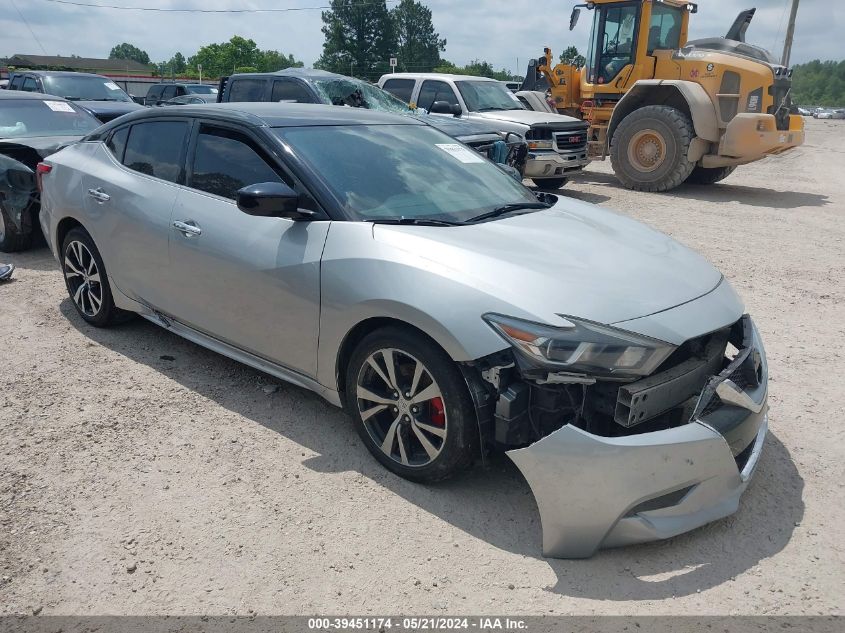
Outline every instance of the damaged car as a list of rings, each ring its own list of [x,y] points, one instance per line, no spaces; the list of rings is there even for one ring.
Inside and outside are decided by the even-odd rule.
[[[0,94],[0,251],[7,252],[23,251],[29,248],[38,225],[39,199],[37,184],[37,163],[60,148],[76,141],[99,126],[100,122],[83,109],[59,97],[4,89]]]
[[[205,347],[314,392],[347,411],[368,451],[392,473],[425,484],[454,476],[493,451],[504,451],[523,473],[537,501],[543,525],[543,552],[549,557],[587,557],[600,548],[668,538],[734,512],[758,462],[767,430],[767,363],[759,332],[728,281],[704,258],[665,235],[631,219],[593,205],[527,189],[480,155],[414,118],[354,108],[292,104],[242,103],[148,110],[111,123],[44,161],[42,225],[78,314],[92,326],[108,326],[133,313]]]

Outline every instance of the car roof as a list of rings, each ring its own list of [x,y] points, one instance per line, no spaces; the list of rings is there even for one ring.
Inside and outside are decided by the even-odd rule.
[[[181,117],[202,117],[243,124],[255,127],[290,127],[368,125],[425,125],[413,117],[358,108],[351,108],[314,104],[255,102],[232,102],[182,106],[175,112],[170,109],[149,108],[135,111],[121,117],[101,128],[104,133],[116,126],[130,121],[139,122],[147,119]]]
[[[280,77],[297,77],[305,79],[326,79],[330,78],[345,79],[351,78],[335,73],[313,68],[292,67],[277,71],[265,73],[239,73],[231,75],[229,79],[241,78]]]
[[[477,81],[482,81],[500,83],[499,81],[491,78],[478,76],[441,73],[394,73],[383,75],[379,81],[393,78],[420,79],[436,79],[443,80],[464,81],[468,80]]]
[[[63,97],[40,93],[36,93],[28,91],[8,90],[0,90],[0,100],[39,100],[62,101],[67,101]]]
[[[38,70],[18,69],[9,73],[10,75],[19,74],[32,74],[42,76],[74,76],[93,77],[105,79],[109,79],[102,75],[91,73],[86,73],[71,71],[50,71]]]

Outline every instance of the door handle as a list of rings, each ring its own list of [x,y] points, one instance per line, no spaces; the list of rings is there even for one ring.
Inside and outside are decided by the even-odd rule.
[[[173,228],[180,232],[186,237],[194,237],[202,234],[202,229],[192,221],[174,221],[172,224]]]
[[[110,195],[104,192],[102,188],[97,188],[95,189],[88,189],[87,193],[91,197],[95,198],[98,202],[106,202],[110,200]]]

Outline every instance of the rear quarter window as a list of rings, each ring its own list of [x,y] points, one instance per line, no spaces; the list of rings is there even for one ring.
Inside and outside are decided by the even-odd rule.
[[[389,79],[384,84],[383,89],[405,102],[410,104],[415,83],[415,79]]]
[[[235,102],[258,102],[264,100],[264,94],[267,81],[260,79],[236,79],[231,81],[231,86],[229,89],[228,101]]]

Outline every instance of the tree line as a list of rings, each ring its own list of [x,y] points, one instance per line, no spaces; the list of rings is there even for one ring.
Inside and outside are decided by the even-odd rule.
[[[440,56],[448,43],[434,29],[431,9],[416,0],[402,0],[389,11],[385,1],[362,3],[355,0],[331,0],[329,9],[322,12],[322,32],[325,38],[322,54],[314,65],[318,68],[374,81],[391,70],[389,62],[392,57],[398,60],[397,70],[401,72],[447,72],[456,74],[479,75],[505,80],[515,78],[509,69],[496,69],[485,60],[474,60],[465,66],[458,66]],[[130,43],[121,43],[112,48],[109,57],[113,59],[131,59],[151,66],[151,72],[160,76],[199,76],[198,66],[202,65],[202,77],[211,79],[237,72],[269,72],[305,65],[292,55],[273,50],[261,50],[252,39],[234,35],[228,42],[214,43],[203,46],[193,55],[187,58],[179,51],[169,60],[153,63],[147,52]]]
[[[826,61],[814,60],[809,63],[794,65],[793,72],[792,102],[802,106],[834,106],[845,107],[845,60],[839,61]]]

